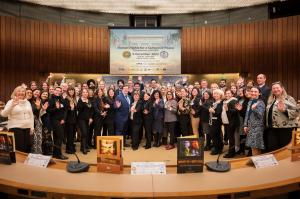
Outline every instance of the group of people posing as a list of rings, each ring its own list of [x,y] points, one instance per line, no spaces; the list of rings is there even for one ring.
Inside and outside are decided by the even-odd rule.
[[[252,81],[244,82],[243,78],[227,86],[225,79],[220,80],[219,84],[215,83],[208,85],[208,81],[204,79],[189,85],[185,82],[178,82],[173,85],[161,85],[154,79],[147,83],[143,83],[141,77],[136,83],[129,79],[126,84],[121,78],[117,83],[117,88],[113,85],[107,86],[103,80],[96,84],[94,80],[83,84],[70,85],[66,83],[59,85],[49,85],[44,81],[40,87],[33,80],[28,86],[24,84],[15,88],[9,101],[1,112],[1,117],[8,117],[8,123],[7,128],[15,134],[16,146],[18,151],[46,154],[61,159],[68,159],[62,153],[62,144],[66,143],[66,153],[72,154],[76,151],[75,142],[80,140],[80,148],[83,154],[87,154],[91,148],[96,148],[96,136],[117,135],[124,135],[125,146],[128,146],[128,139],[131,138],[131,146],[133,150],[137,150],[144,136],[145,140],[144,148],[159,147],[163,144],[167,151],[175,148],[177,137],[193,135],[205,138],[205,150],[210,151],[212,156],[222,153],[224,145],[229,144],[229,149],[224,158],[231,158],[238,154],[245,154],[245,149],[250,149],[248,155],[257,155],[263,152],[275,150],[284,146],[290,142],[293,129],[298,127],[297,120],[299,109],[294,98],[288,95],[280,82],[274,82],[270,88],[265,83],[267,77],[263,74],[258,74],[256,84]]]

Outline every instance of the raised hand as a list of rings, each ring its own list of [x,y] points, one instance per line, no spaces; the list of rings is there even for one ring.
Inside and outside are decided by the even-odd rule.
[[[235,108],[240,111],[241,109],[242,111],[242,105],[238,103],[235,105]]]
[[[148,114],[150,112],[146,109],[142,112],[144,112],[144,114]]]
[[[211,113],[215,113],[215,112],[214,108],[210,107],[212,108],[209,108],[209,112]]]
[[[42,109],[45,110],[48,108],[49,104],[48,102],[45,102],[43,106],[42,104]]]
[[[280,100],[277,105],[279,111],[284,112],[285,112],[286,109],[285,106],[284,102],[281,100]]]
[[[249,131],[248,127],[244,127],[244,133],[247,134],[248,134]]]
[[[55,104],[57,109],[60,109],[60,102],[58,101],[57,100]]]
[[[256,109],[258,103],[254,103],[251,107],[253,109],[251,110]]]
[[[117,108],[119,108],[121,106],[121,102],[117,100],[115,103]]]
[[[19,100],[18,97],[15,96],[13,99],[12,104],[12,106],[15,106],[19,104]]]

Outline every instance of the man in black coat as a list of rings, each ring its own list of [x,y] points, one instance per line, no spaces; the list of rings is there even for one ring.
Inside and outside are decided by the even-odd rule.
[[[266,78],[265,74],[259,74],[257,77],[257,82],[261,95],[261,97],[265,104],[266,106],[269,97],[270,95],[271,89],[265,84],[266,82]]]

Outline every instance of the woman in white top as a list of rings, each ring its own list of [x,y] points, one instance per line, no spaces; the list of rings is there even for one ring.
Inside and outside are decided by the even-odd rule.
[[[12,99],[8,101],[4,109],[0,114],[4,117],[8,117],[8,123],[7,127],[10,132],[14,132],[16,148],[19,151],[26,152],[26,153],[30,152],[31,146],[31,136],[30,136],[33,131],[34,127],[34,120],[32,108],[30,102],[26,98],[26,89],[21,86],[17,86],[14,90],[11,96]]]

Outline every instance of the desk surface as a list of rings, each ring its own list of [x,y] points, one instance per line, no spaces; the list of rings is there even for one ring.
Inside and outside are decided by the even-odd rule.
[[[300,182],[300,162],[291,162],[289,157],[280,161],[278,166],[261,169],[257,169],[250,167],[234,169],[226,173],[216,173],[207,171],[202,173],[186,174],[148,175],[142,176],[133,176],[129,174],[110,174],[87,172],[89,173],[72,174],[60,169],[48,168],[38,168],[18,163],[9,166],[5,165],[0,165],[0,185],[39,191],[43,191],[49,193],[56,193],[73,195],[92,196],[127,197],[154,197],[177,196],[200,196],[233,193],[256,190],[261,190],[271,188],[278,187]]]

